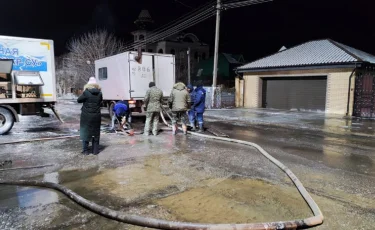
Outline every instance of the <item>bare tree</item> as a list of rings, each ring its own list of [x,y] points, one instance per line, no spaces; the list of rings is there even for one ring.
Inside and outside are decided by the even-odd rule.
[[[73,39],[69,41],[67,47],[70,53],[64,59],[66,65],[70,70],[75,72],[80,80],[87,81],[89,77],[95,75],[95,70],[94,61],[105,57],[117,54],[124,51],[124,46],[123,42],[116,38],[114,34],[109,33],[105,30],[98,30],[86,33],[79,37]]]
[[[80,85],[82,85],[82,81],[77,77],[77,72],[68,68],[66,60],[67,60],[67,55],[61,55],[61,56],[55,58],[56,76],[56,80],[58,92],[61,95],[65,95],[70,92],[72,88],[74,89],[79,88]]]

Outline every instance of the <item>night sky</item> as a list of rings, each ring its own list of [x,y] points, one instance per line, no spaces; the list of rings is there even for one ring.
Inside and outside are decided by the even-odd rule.
[[[307,41],[316,39],[329,38],[369,53],[375,54],[375,25],[374,0],[274,0],[274,2],[240,8],[232,9],[223,12],[221,20],[220,51],[231,53],[243,53],[247,62],[277,51],[283,46],[290,47]],[[130,32],[136,29],[134,21],[142,9],[148,9],[158,27],[169,22],[190,11],[209,1],[205,0],[136,0],[132,1],[124,0],[28,0],[2,0],[0,19],[0,34],[4,35],[54,39],[56,56],[66,52],[65,45],[71,37],[99,27],[107,29],[126,41],[131,40]],[[191,28],[186,32],[193,32],[203,41],[209,44],[212,52],[214,47],[215,16],[214,17]]]

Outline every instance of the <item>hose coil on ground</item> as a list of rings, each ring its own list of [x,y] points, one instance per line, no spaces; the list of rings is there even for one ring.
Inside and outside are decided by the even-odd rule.
[[[80,196],[71,190],[62,185],[54,183],[41,181],[26,181],[28,180],[12,181],[0,180],[0,184],[8,185],[35,186],[49,188],[59,191],[83,207],[100,215],[110,219],[129,224],[152,228],[172,230],[180,229],[197,230],[209,229],[222,230],[226,229],[241,230],[261,230],[292,229],[304,229],[314,227],[323,223],[324,218],[320,209],[316,203],[312,198],[303,185],[290,169],[273,157],[257,144],[250,142],[234,139],[221,137],[211,136],[199,133],[189,132],[192,135],[198,136],[211,139],[241,144],[254,147],[264,156],[277,166],[288,175],[312,211],[314,216],[300,220],[283,221],[264,223],[227,224],[205,224],[181,222],[176,222],[144,217],[141,216],[131,215],[121,212],[113,210],[90,201]],[[163,111],[168,115],[170,115],[163,109],[161,116],[165,124],[170,127],[164,116]]]

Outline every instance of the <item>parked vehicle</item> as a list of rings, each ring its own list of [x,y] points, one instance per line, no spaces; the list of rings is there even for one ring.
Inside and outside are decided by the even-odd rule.
[[[54,51],[53,40],[27,38],[4,36],[0,36],[0,134],[5,134],[11,130],[15,122],[19,121],[19,115],[45,115],[44,108],[51,108],[57,116],[54,106],[56,102],[56,83],[55,74]]]
[[[108,107],[111,118],[112,116],[112,109],[116,102],[120,100],[126,101],[131,109],[132,113],[144,114],[144,108],[143,101],[147,90],[149,89],[149,82],[154,81],[157,87],[163,91],[164,98],[167,99],[175,82],[175,59],[174,55],[151,53],[144,53],[140,56],[138,52],[130,51],[116,55],[97,60],[95,62],[95,74],[98,82],[102,89],[104,106]]]

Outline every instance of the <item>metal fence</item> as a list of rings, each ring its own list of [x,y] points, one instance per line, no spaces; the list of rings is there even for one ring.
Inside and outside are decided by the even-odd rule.
[[[235,107],[235,89],[233,88],[224,88],[218,87],[214,90],[216,91],[215,96],[214,107],[212,107],[211,103],[212,87],[204,87],[206,91],[206,106],[204,106],[208,109],[219,108],[231,108]]]

